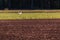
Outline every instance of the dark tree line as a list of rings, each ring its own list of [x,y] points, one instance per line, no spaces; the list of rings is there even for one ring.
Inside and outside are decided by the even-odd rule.
[[[9,9],[60,9],[60,0],[10,0],[4,1],[6,0],[0,0],[0,9],[8,8]]]

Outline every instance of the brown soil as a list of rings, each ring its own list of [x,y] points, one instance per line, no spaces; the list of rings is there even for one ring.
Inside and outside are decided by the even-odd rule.
[[[60,19],[55,19],[57,20],[0,20],[0,40],[60,40]]]

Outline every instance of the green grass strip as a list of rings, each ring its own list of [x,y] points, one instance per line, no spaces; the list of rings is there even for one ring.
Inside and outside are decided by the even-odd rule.
[[[0,13],[0,19],[60,19],[60,13],[24,13],[20,14],[16,13]]]

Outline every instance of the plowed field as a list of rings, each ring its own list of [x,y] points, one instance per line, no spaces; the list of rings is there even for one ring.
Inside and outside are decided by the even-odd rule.
[[[51,20],[47,19],[43,20],[44,19],[38,20],[33,20],[35,19],[31,20],[0,20],[0,40],[60,40],[60,19],[52,19],[54,20],[50,19]]]

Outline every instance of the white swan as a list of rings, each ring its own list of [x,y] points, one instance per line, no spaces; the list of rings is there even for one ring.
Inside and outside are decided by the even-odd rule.
[[[22,11],[21,11],[17,14],[22,14]]]

